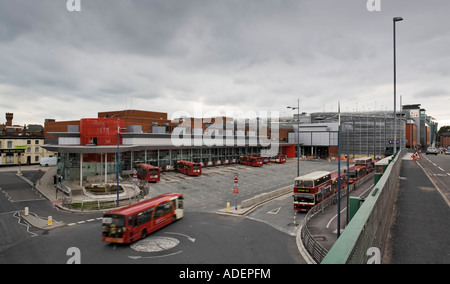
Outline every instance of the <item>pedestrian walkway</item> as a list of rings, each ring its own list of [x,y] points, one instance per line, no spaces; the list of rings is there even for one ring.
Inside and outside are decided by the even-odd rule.
[[[389,244],[384,263],[403,264],[413,264],[417,263],[430,264],[445,263],[450,265],[450,208],[444,200],[428,177],[416,161],[402,160],[402,165],[400,174],[399,193],[396,201],[394,221],[391,228]]]
[[[80,186],[78,181],[64,181],[65,185],[71,188],[71,192],[70,197],[59,190],[57,191],[54,185],[54,177],[57,171],[57,167],[46,167],[41,169],[41,167],[31,168],[31,167],[26,170],[43,170],[44,172],[41,178],[35,182],[28,179],[23,175],[18,173],[19,178],[20,177],[38,190],[46,198],[56,206],[62,209],[77,212],[84,211],[82,212],[90,211],[81,207],[81,208],[73,206],[73,204],[94,203],[94,204],[101,203],[115,203],[117,199],[116,194],[114,193],[106,195],[97,195],[87,192]],[[121,180],[120,185],[124,192],[120,194],[119,198],[124,205],[128,205],[133,202],[138,202],[140,193],[139,187],[132,182],[126,179],[123,180]],[[84,182],[83,186],[91,185],[94,183]],[[92,209],[94,212],[100,210],[98,209]]]

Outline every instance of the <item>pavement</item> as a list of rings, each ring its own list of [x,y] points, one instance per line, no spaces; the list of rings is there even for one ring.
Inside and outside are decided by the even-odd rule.
[[[389,246],[382,263],[450,263],[450,225],[450,208],[444,200],[418,163],[409,159],[403,159],[400,176],[399,195],[396,204],[396,214],[391,229]],[[216,213],[263,220],[273,226],[291,235],[296,236],[298,249],[308,263],[314,263],[303,246],[300,236],[302,224],[306,214],[297,212],[287,221],[286,217],[292,210],[285,214],[281,211],[291,209],[291,192],[281,190],[279,194],[269,195],[251,206],[242,209],[239,202],[236,209],[232,201],[230,207],[220,209]],[[328,250],[335,244],[337,232],[336,225],[337,205],[331,205],[317,214],[308,221],[308,228],[315,240]],[[45,173],[35,185],[40,192],[56,206],[69,210],[61,205],[61,193],[56,196],[53,184],[53,176],[56,172],[56,167],[44,168]],[[31,213],[25,216],[23,210],[20,217],[32,226],[45,230],[51,230],[65,225],[64,223],[53,220],[50,226],[48,220],[34,215]],[[341,230],[345,229],[346,219],[346,198],[341,198]],[[266,218],[282,218],[283,222],[276,219],[272,222]],[[352,196],[361,194],[355,191]],[[34,182],[28,181],[32,186]],[[373,179],[368,180],[369,184]]]
[[[395,206],[395,216],[394,221],[391,227],[388,250],[383,262],[395,264],[442,264],[440,263],[450,264],[450,207],[440,193],[436,186],[427,175],[420,164],[422,162],[403,159],[400,175],[399,191]]]
[[[73,182],[69,185],[75,189],[71,193],[78,192],[69,197],[60,192],[56,193],[55,187],[53,183],[53,176],[56,174],[57,168],[56,166],[48,167],[42,167],[35,165],[36,166],[22,167],[22,171],[27,170],[40,170],[45,171],[41,178],[34,182],[27,178],[18,171],[17,175],[33,187],[34,187],[47,199],[56,207],[63,210],[74,212],[99,212],[99,210],[90,211],[85,209],[80,209],[63,206],[62,198],[68,198],[73,202],[83,202],[96,201],[98,200],[82,193],[82,189]],[[24,209],[19,212],[21,218],[30,225],[39,229],[45,230],[49,230],[64,226],[66,223],[53,220],[50,224],[46,218],[39,217],[32,213],[25,215]],[[121,181],[121,186],[126,190],[126,196],[120,199],[125,199],[128,201],[130,197],[133,197],[137,194],[134,186],[131,182]],[[129,205],[129,202],[123,202],[124,206]],[[1,169],[4,171],[10,170],[8,168]]]
[[[46,219],[41,218],[35,215],[30,214],[26,215],[23,211],[20,211],[19,215],[21,219],[22,219],[30,225],[37,228],[44,230],[50,230],[65,226],[65,224],[66,223],[57,221]]]

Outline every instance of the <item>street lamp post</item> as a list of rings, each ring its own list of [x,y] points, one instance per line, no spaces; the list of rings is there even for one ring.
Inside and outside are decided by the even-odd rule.
[[[117,202],[117,208],[119,205],[119,178],[120,172],[119,174],[120,168],[120,147],[119,149],[120,141],[120,131],[122,130],[126,130],[126,128],[121,128],[120,126],[120,122],[118,119],[118,123],[117,142],[117,162],[116,160],[117,168],[116,176],[117,182],[117,187],[116,191],[117,195],[117,199],[116,204]]]
[[[394,17],[393,20],[393,40],[394,60],[394,143],[394,147],[393,154],[395,155],[397,151],[397,132],[396,113],[396,22],[401,21],[404,19],[401,17]]]
[[[297,159],[297,177],[301,176],[300,175],[300,157],[301,153],[300,148],[300,133],[299,135],[300,127],[300,121],[299,102],[299,98],[298,101],[298,105],[297,107],[293,107],[289,106],[287,108],[295,110],[296,108],[298,112],[297,123],[298,128],[297,131],[297,154],[298,152]]]

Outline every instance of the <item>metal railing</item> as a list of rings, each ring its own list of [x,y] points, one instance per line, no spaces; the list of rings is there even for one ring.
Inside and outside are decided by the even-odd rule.
[[[307,225],[309,220],[319,212],[320,212],[332,204],[336,204],[337,194],[334,195],[315,206],[307,213],[303,221],[303,225],[301,227],[301,239],[305,248],[310,256],[311,256],[316,263],[320,263],[329,251],[323,247],[314,237],[310,232]]]
[[[362,264],[367,262],[368,258],[367,251],[371,248],[378,248],[382,256],[386,245],[387,235],[389,231],[390,222],[398,188],[398,180],[401,164],[401,159],[407,150],[403,149],[402,151],[398,152],[372,191],[352,219],[341,236],[335,243],[321,263],[328,264],[337,263],[341,264],[350,263],[357,263]]]
[[[313,259],[317,263],[321,263],[329,251],[321,245],[314,237],[310,232],[308,226],[308,221],[318,213],[323,211],[328,207],[337,203],[337,193],[332,196],[326,199],[322,202],[313,207],[306,215],[303,221],[303,225],[301,227],[301,233],[300,231],[302,241],[305,248],[309,254]],[[361,184],[368,180],[373,178],[373,174],[369,174],[361,180],[354,184],[349,185],[349,193],[353,191],[357,187]],[[347,190],[341,190],[341,199],[347,195]]]

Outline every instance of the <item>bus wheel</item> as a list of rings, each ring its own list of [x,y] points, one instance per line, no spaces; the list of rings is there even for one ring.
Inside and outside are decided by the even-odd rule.
[[[147,234],[146,229],[143,229],[141,234],[141,238],[143,239],[146,238]]]

